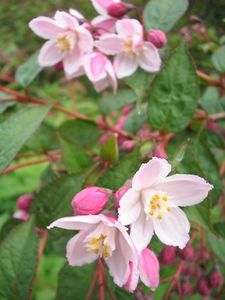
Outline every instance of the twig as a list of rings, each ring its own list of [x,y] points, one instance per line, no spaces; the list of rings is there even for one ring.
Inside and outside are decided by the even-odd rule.
[[[98,276],[98,267],[95,272],[94,276],[92,280],[90,288],[87,295],[85,299],[88,300],[90,300],[92,296],[97,280]]]
[[[98,265],[98,273],[99,277],[98,275],[99,283],[99,299],[101,300],[105,300],[104,289],[104,269],[102,265],[101,258],[99,258]]]
[[[223,89],[225,89],[225,87],[223,83],[218,80],[215,80],[208,75],[203,72],[199,70],[196,71],[198,77],[202,79],[207,82],[210,86],[214,86],[219,87]]]

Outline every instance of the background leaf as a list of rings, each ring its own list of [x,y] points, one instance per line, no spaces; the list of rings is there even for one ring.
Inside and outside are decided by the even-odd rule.
[[[223,73],[225,72],[225,45],[224,45],[220,47],[213,53],[212,58],[212,63],[214,67],[215,67],[218,72]]]

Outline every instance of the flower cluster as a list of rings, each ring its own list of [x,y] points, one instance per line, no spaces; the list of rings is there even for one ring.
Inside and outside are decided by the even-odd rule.
[[[132,179],[127,181],[118,191],[112,191],[99,187],[89,187],[76,194],[72,201],[72,205],[75,216],[62,218],[53,222],[48,228],[58,227],[70,230],[81,230],[67,243],[67,256],[69,264],[73,266],[80,266],[94,261],[100,257],[104,260],[115,283],[132,292],[136,289],[139,279],[146,285],[154,290],[159,284],[159,264],[156,256],[148,247],[154,232],[164,244],[171,246],[178,246],[181,250],[186,246],[189,240],[190,225],[184,211],[178,207],[188,206],[201,203],[213,187],[203,179],[195,175],[179,174],[167,176],[171,171],[171,165],[164,159],[155,157],[147,163],[143,163]],[[164,262],[170,262],[175,259],[176,251],[172,248],[164,258]],[[190,252],[186,247],[187,251],[183,250],[183,256],[191,258]],[[114,204],[105,209],[106,204],[114,197]],[[130,225],[130,232],[127,231],[126,225]]]
[[[144,26],[137,20],[128,17],[127,13],[135,7],[130,4],[126,4],[117,0],[92,0],[92,3],[99,15],[90,21],[88,20],[76,10],[70,9],[69,13],[58,10],[52,18],[43,16],[37,17],[28,24],[35,34],[47,40],[42,47],[39,54],[39,64],[42,66],[54,66],[61,62],[67,79],[75,78],[85,74],[93,84],[97,91],[101,91],[110,85],[115,92],[117,88],[117,78],[121,78],[132,75],[139,67],[148,72],[155,72],[159,71],[161,63],[158,48],[164,47],[166,43],[166,37],[163,31],[157,30],[146,32]]]

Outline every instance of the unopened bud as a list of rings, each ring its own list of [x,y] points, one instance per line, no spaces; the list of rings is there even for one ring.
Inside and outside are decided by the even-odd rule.
[[[194,255],[194,248],[193,250],[192,246],[186,246],[184,249],[180,250],[179,251],[180,254],[182,258],[183,259],[187,261],[191,261],[193,259]]]
[[[216,122],[212,120],[211,120],[207,122],[207,125],[208,129],[214,132],[217,132],[219,128]]]
[[[168,265],[173,264],[176,259],[177,248],[172,246],[164,246],[164,247],[160,254],[160,258],[159,258],[161,263],[165,265]]]
[[[130,152],[134,149],[136,142],[132,140],[125,140],[122,144],[122,149],[126,152]]]
[[[80,215],[96,214],[100,212],[104,207],[108,201],[109,197],[109,193],[106,189],[98,187],[89,187],[84,189],[78,193],[76,195],[73,199],[71,204],[75,214]]]
[[[128,191],[129,188],[126,186],[122,186],[120,189],[115,192],[114,197],[114,204],[117,210],[119,208],[119,204],[120,200],[124,194]]]
[[[154,30],[153,30],[149,32],[148,33],[147,40],[152,43],[155,47],[160,48],[164,48],[167,43],[167,39],[166,35],[163,31],[156,29]]]
[[[57,63],[57,64],[53,66],[54,70],[58,72],[62,72],[64,69],[63,64],[64,63],[61,62]]]
[[[107,8],[107,12],[109,16],[116,18],[120,18],[124,16],[128,11],[129,9],[128,5],[124,4],[126,3],[119,2],[118,3],[114,3],[108,6]]]
[[[181,292],[182,296],[187,296],[191,295],[193,291],[192,292],[192,288],[189,282],[183,282],[181,285]]]
[[[165,151],[166,150],[161,147],[159,147],[157,146],[153,151],[153,156],[160,158],[162,158],[167,159],[167,155]]]
[[[17,200],[17,204],[16,202],[18,208],[21,210],[28,211],[31,204],[32,199],[30,194],[28,194],[20,196]]]
[[[222,286],[223,282],[223,277],[222,273],[218,270],[214,270],[210,273],[209,277],[210,285],[212,288],[220,288]]]
[[[198,283],[198,284],[197,288],[199,293],[204,296],[208,296],[211,292],[211,288],[210,287],[207,279],[205,278],[201,278]]]

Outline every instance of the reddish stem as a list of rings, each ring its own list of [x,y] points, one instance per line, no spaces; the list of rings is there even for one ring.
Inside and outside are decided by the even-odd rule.
[[[93,294],[95,286],[97,281],[98,275],[98,266],[95,272],[94,276],[92,280],[90,288],[86,297],[85,300],[90,300]]]
[[[105,300],[104,291],[104,279],[105,275],[104,274],[104,268],[101,261],[101,258],[99,258],[98,265],[98,273],[99,277],[98,275],[99,285],[99,299],[101,300]]]

